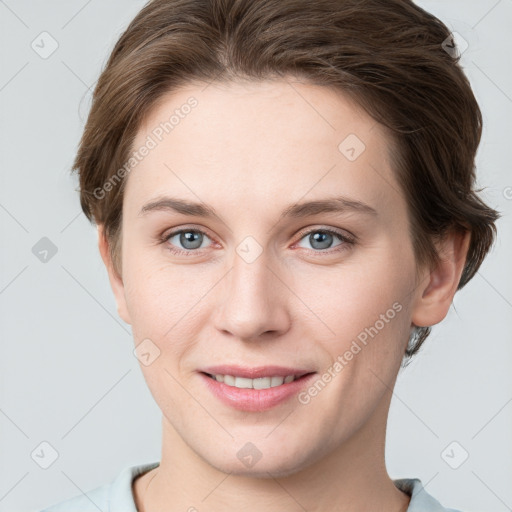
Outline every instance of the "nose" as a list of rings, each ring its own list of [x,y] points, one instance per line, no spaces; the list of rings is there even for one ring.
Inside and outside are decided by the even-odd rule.
[[[230,334],[236,338],[245,341],[254,341],[271,336],[276,337],[285,333],[290,327],[290,316],[288,306],[290,298],[290,293],[275,270],[271,269],[264,252],[256,260],[249,263],[236,254],[233,265],[231,270],[222,281],[220,300],[215,315],[215,327],[224,334]]]

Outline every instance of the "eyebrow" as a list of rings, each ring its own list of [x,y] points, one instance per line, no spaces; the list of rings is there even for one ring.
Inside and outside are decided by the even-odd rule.
[[[280,220],[287,217],[294,218],[300,218],[325,213],[360,213],[376,217],[378,213],[374,208],[361,201],[341,196],[293,204],[285,208],[280,216]],[[195,217],[214,218],[224,222],[216,212],[214,208],[204,203],[198,203],[170,197],[161,197],[146,203],[139,212],[139,217],[154,211],[169,211]]]

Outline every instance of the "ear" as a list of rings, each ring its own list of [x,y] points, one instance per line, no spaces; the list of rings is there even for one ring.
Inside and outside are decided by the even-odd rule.
[[[465,263],[471,237],[470,231],[462,232],[451,231],[442,241],[435,244],[440,256],[440,262],[436,268],[425,273],[419,288],[412,314],[412,323],[419,327],[432,326],[442,321],[446,317],[458,286]]]
[[[104,227],[103,225],[98,225],[98,245],[101,256],[107,270],[110,284],[114,294],[117,305],[117,310],[119,315],[126,323],[131,324],[130,316],[128,312],[125,295],[124,285],[121,277],[114,269],[110,253],[109,243],[105,234]]]

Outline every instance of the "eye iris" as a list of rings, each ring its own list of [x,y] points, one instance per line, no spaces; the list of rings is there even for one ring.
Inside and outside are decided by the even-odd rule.
[[[331,245],[332,241],[332,234],[324,232],[316,232],[309,235],[311,245],[316,249],[323,249],[327,248]],[[320,242],[320,246],[315,246],[316,242]]]
[[[189,231],[185,231],[180,234],[180,244],[187,249],[196,249],[200,247],[202,242],[202,234],[197,232]],[[188,243],[191,243],[192,246],[187,246]]]

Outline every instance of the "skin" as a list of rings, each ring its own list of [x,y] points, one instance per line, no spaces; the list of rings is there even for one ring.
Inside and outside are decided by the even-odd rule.
[[[191,84],[162,98],[138,131],[133,147],[141,147],[151,131],[192,95],[199,103],[129,174],[123,202],[122,269],[114,270],[102,226],[98,226],[99,245],[121,317],[132,326],[136,346],[147,337],[160,349],[160,355],[150,366],[140,365],[154,399],[162,411],[162,450],[160,466],[134,480],[133,491],[139,511],[229,510],[264,511],[406,511],[410,497],[396,488],[386,470],[384,457],[386,425],[392,391],[412,326],[434,325],[446,317],[462,271],[470,236],[450,235],[438,248],[444,258],[435,270],[422,269],[416,281],[416,263],[410,239],[407,203],[393,174],[389,156],[390,140],[383,128],[340,93],[312,84],[281,80],[272,82]],[[197,370],[212,364],[281,365],[311,369],[321,376],[366,328],[373,325],[396,302],[403,307],[308,404],[300,404],[296,397],[265,412],[242,412],[222,404],[207,389]],[[377,217],[356,212],[314,214],[304,218],[279,219],[282,211],[293,203],[341,195],[361,201],[378,211]],[[162,195],[211,204],[221,220],[161,211],[138,215],[143,205]],[[199,250],[186,256],[173,254],[169,248],[187,250],[178,236],[159,243],[159,237],[172,229],[198,228],[206,232]],[[334,236],[325,250],[308,235],[300,235],[303,230],[329,228],[358,238],[353,246]],[[337,147],[350,134],[355,134],[367,147],[355,161],[349,161]],[[248,236],[255,238],[263,253],[249,264],[235,249]],[[245,467],[236,455],[246,442],[252,442],[263,455],[253,467]]]

